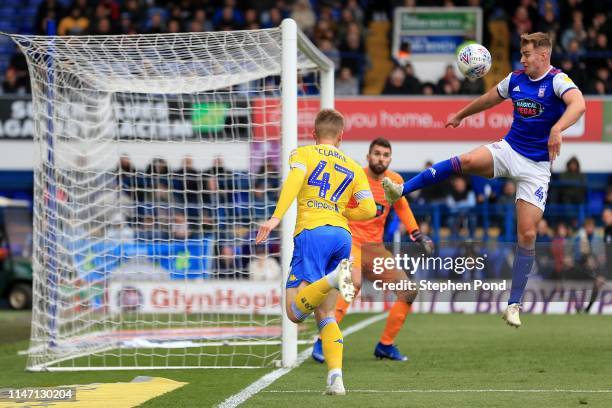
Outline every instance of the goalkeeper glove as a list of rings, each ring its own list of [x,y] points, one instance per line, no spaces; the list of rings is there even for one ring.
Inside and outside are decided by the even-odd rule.
[[[430,256],[434,250],[434,246],[433,242],[430,237],[422,233],[420,230],[416,229],[410,233],[412,240],[418,244],[427,256]]]

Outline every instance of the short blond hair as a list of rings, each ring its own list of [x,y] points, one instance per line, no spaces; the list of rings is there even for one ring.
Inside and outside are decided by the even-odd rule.
[[[317,139],[324,138],[331,138],[336,139],[342,132],[344,128],[344,118],[341,113],[334,109],[321,109],[318,113],[315,120],[314,131]]]
[[[526,33],[521,35],[520,40],[521,38],[520,46],[522,47],[527,45],[532,44],[534,48],[545,48],[552,51],[552,42],[548,34],[541,32],[536,32],[529,34]]]

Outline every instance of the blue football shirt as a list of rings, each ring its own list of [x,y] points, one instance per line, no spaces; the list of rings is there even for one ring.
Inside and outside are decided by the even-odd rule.
[[[515,151],[532,160],[540,162],[549,160],[548,148],[547,144],[551,129],[567,109],[562,97],[565,92],[578,88],[569,77],[560,70],[552,67],[540,78],[532,79],[522,70],[512,72],[498,84],[497,89],[500,96],[505,99],[510,98],[514,106],[513,121],[510,129],[504,138]]]

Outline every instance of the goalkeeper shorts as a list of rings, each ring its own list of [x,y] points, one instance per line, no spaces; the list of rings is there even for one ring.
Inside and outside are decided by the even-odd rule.
[[[351,234],[345,229],[341,227],[325,225],[309,230],[304,230],[294,237],[294,251],[290,266],[289,274],[286,286],[288,288],[294,288],[299,286],[302,281],[312,283],[322,278],[334,270],[338,265],[342,259],[349,259],[351,250]]]

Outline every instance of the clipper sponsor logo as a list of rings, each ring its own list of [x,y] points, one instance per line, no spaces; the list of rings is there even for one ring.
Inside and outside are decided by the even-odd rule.
[[[339,212],[337,205],[333,205],[323,202],[315,200],[308,200],[306,204],[308,208],[312,208],[323,209],[336,212]]]
[[[542,114],[543,110],[544,110],[542,104],[539,103],[530,99],[521,99],[514,102],[515,111],[523,118],[531,118],[536,117]]]

